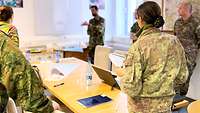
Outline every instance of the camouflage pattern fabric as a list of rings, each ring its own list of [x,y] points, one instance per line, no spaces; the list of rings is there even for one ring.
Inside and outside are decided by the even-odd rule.
[[[188,72],[185,55],[184,54],[184,50],[181,44],[175,36],[160,32],[160,30],[152,27],[143,31],[140,36],[138,40],[129,48],[128,55],[125,61],[125,75],[121,79],[121,89],[133,100],[128,100],[131,101],[136,101],[135,98],[139,98],[137,99],[141,100],[136,102],[135,106],[130,105],[129,101],[129,106],[134,108],[130,112],[142,111],[142,109],[147,110],[160,112],[164,111],[168,111],[170,108],[172,98],[175,93],[174,88],[182,84],[186,81],[188,76]],[[149,99],[149,103],[155,103],[156,100],[164,102],[166,101],[167,105],[159,104],[160,108],[156,108],[157,104],[143,106],[139,111],[139,107],[140,109],[139,103],[143,101],[143,97]],[[148,108],[152,106],[152,110]],[[137,107],[136,111],[133,110]],[[151,98],[156,98],[155,100]]]
[[[8,97],[9,99],[6,88],[5,87],[1,82],[0,85],[0,113],[4,113],[5,112],[8,101]]]
[[[15,44],[18,48],[19,46],[19,40],[18,33],[16,27],[8,23],[4,22],[0,22],[0,31],[6,34],[6,36],[7,34],[9,38],[13,41],[14,41]]]
[[[132,26],[130,32],[135,33],[137,33],[140,29],[140,28],[137,22],[135,22]]]
[[[23,110],[29,111],[35,113],[52,113],[53,109],[51,101],[44,95],[44,89],[42,88],[42,84],[40,80],[38,78],[35,72],[30,64],[25,58],[21,51],[15,46],[14,47],[14,42],[9,39],[5,34],[1,33],[0,34],[0,73],[0,82],[4,84],[7,89],[8,95],[15,101],[16,105],[22,107]]]
[[[94,60],[95,47],[98,45],[104,45],[104,40],[105,26],[105,22],[104,18],[103,18],[99,16],[95,18],[94,18],[89,21],[89,25],[87,31],[88,36],[89,34],[89,44],[88,46],[89,54],[88,54],[92,61]]]
[[[128,111],[131,113],[171,113],[171,107],[172,101],[173,96],[171,97],[166,97],[158,98],[160,97],[156,98],[157,97],[153,98],[133,98],[129,97],[128,100]]]
[[[133,44],[137,39],[139,37],[136,36],[137,32],[141,29],[140,28],[137,22],[135,22],[132,26],[130,31],[131,35],[130,33]]]
[[[181,43],[184,48],[187,61],[187,63],[189,71],[189,76],[187,82],[180,88],[180,92],[176,92],[179,93],[182,95],[186,95],[188,90],[189,84],[190,79],[194,69],[196,65],[196,60],[198,52],[198,51],[200,44],[200,19],[194,16],[191,16],[187,21],[183,21],[183,19],[179,18],[181,19],[176,20],[174,27],[174,31],[176,36],[177,36]]]

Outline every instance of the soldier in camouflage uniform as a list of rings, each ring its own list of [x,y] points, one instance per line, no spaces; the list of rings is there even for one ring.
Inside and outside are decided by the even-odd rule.
[[[7,34],[9,38],[13,41],[14,41],[16,46],[19,47],[19,40],[18,33],[16,27],[11,24],[13,17],[13,9],[11,7],[7,6],[1,6],[0,9],[0,13],[1,11],[0,16],[0,32],[3,32],[6,36]]]
[[[0,113],[4,113],[8,102],[8,96],[7,91],[5,87],[1,82],[0,84]]]
[[[14,42],[9,39],[6,35],[1,32],[0,35],[0,73],[0,82],[4,84],[7,89],[8,95],[15,101],[16,105],[22,107],[23,110],[29,111],[35,113],[52,113],[54,109],[52,105],[52,103],[44,94],[44,90],[41,82],[38,78],[35,72],[32,68],[30,64],[25,58],[21,51],[15,46],[14,47]]]
[[[128,55],[124,63],[125,68],[122,71],[124,72],[121,79],[121,86],[122,90],[128,95],[128,108],[130,113],[170,113],[173,99],[173,97],[175,94],[174,87],[184,83],[187,80],[188,72],[185,55],[184,54],[184,50],[180,42],[175,36],[161,32],[158,28],[162,26],[164,23],[163,17],[159,15],[161,15],[161,10],[157,3],[151,1],[147,1],[140,5],[137,10],[137,21],[141,29],[139,37],[137,41],[130,46],[128,53]]]
[[[177,36],[185,50],[186,57],[187,61],[187,65],[189,70],[189,76],[187,82],[180,87],[180,88],[176,89],[178,94],[179,92],[181,96],[182,95],[186,95],[188,90],[189,84],[190,79],[194,69],[196,65],[196,60],[198,52],[200,39],[200,19],[192,15],[192,5],[188,2],[181,2],[178,10],[179,14],[182,17],[177,20],[176,21],[174,27],[174,31],[176,36]]]
[[[140,29],[137,22],[135,22],[132,26],[130,31],[130,35],[133,43],[138,39],[137,33]]]
[[[97,6],[93,5],[95,6],[91,6],[90,8],[92,13],[92,15],[95,17],[88,22],[90,23],[85,22],[81,25],[86,25],[88,26],[87,33],[89,36],[89,44],[87,48],[89,50],[89,54],[88,54],[93,64],[95,49],[95,47],[98,45],[104,45],[104,38],[105,26],[105,22],[104,18],[100,17],[98,14],[98,10]]]

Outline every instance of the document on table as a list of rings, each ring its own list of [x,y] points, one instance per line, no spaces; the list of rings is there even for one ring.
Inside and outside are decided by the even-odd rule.
[[[56,63],[53,63],[49,64],[44,64],[38,65],[39,69],[40,69],[40,73],[43,80],[50,81],[57,81],[61,80],[66,77],[77,68],[78,68],[79,64],[68,64]]]
[[[78,64],[54,64],[51,68],[51,76],[46,79],[49,81],[55,81],[60,80],[66,77],[67,76],[72,72],[78,67]]]

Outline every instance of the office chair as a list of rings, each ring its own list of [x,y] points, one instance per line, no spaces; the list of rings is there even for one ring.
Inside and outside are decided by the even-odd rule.
[[[121,60],[124,59],[124,61],[128,53],[128,51],[116,50],[112,53],[112,56],[116,56],[117,58]],[[111,60],[112,64],[112,72],[115,73],[116,73],[119,67],[120,66],[116,66]],[[111,57],[110,59],[112,59]],[[118,61],[119,61],[119,60],[118,59]]]
[[[94,65],[106,70],[110,70],[111,63],[109,58],[109,54],[110,54],[112,49],[113,48],[99,45],[97,45],[95,49],[94,61]]]
[[[195,101],[189,104],[187,108],[188,113],[200,113],[200,100],[196,100],[198,101]]]

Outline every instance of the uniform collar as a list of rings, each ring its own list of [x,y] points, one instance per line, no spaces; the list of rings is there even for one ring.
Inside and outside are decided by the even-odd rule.
[[[190,21],[192,21],[190,20],[194,17],[193,16],[192,14],[187,20],[183,20],[183,18],[181,18],[181,21],[183,21],[183,23],[188,23]]]
[[[96,20],[100,20],[100,16],[98,15],[95,17],[93,18]]]
[[[0,25],[4,25],[9,24],[9,23],[1,21],[0,20]]]
[[[143,32],[143,31],[152,27],[154,26],[151,24],[146,24],[141,28],[140,28],[138,32],[137,31],[136,35],[138,38]]]
[[[146,29],[141,33],[140,37],[148,35],[152,33],[159,33],[160,31],[160,29],[153,27],[149,27],[151,28]]]

